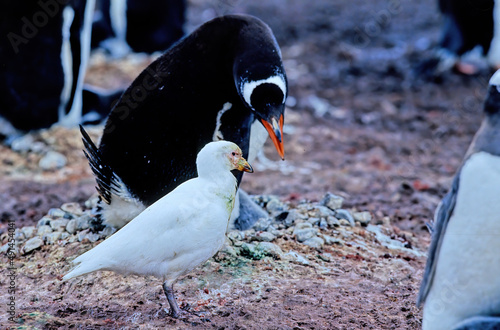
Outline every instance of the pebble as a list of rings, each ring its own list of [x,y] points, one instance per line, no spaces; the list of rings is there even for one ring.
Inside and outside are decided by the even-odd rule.
[[[69,221],[70,220],[64,219],[57,219],[59,220],[54,220],[50,222],[50,224],[51,228],[55,231],[61,232],[66,230],[66,227]]]
[[[87,238],[91,243],[95,242],[100,239],[100,235],[96,233],[87,233],[84,238],[84,239]]]
[[[43,170],[52,170],[59,169],[65,166],[67,162],[67,160],[65,156],[58,152],[54,151],[49,151],[46,155],[41,158],[39,162],[39,167]]]
[[[44,244],[43,240],[39,237],[33,237],[26,242],[23,249],[24,250],[24,254],[26,254],[36,249],[40,248]]]
[[[350,226],[352,225],[349,221],[344,219],[340,219],[339,222],[341,226]]]
[[[319,231],[315,228],[295,228],[293,234],[299,242],[303,242],[315,236],[318,232]]]
[[[233,231],[228,232],[226,236],[230,239],[233,244],[236,242],[243,240],[244,236],[243,234],[242,236],[242,232],[233,230]]]
[[[340,225],[340,223],[338,219],[333,216],[328,216],[326,220],[329,227],[331,228],[335,227],[339,227]]]
[[[28,226],[21,228],[21,230],[25,237],[26,238],[28,239],[33,237],[37,231],[36,227],[32,226]]]
[[[307,222],[314,226],[314,225],[318,225],[320,222],[320,218],[314,217],[312,217],[308,219]]]
[[[303,241],[303,245],[304,244],[313,248],[322,248],[322,247],[325,243],[323,239],[319,237],[316,236]]]
[[[267,211],[272,214],[276,214],[277,213],[282,212],[288,209],[288,206],[280,201],[277,197],[273,196],[272,196],[270,200],[267,202],[266,207]]]
[[[61,206],[61,210],[62,210],[73,215],[80,216],[83,214],[83,211],[81,207],[78,203],[66,203]]]
[[[344,219],[348,221],[349,222],[351,226],[355,226],[355,222],[353,217],[349,211],[344,209],[337,209],[335,212],[335,217],[340,220],[340,219]]]
[[[323,205],[327,207],[332,210],[342,209],[342,203],[343,205],[344,198],[333,194],[329,192],[328,193],[327,192],[321,201],[320,200],[320,205]]]
[[[309,260],[301,255],[297,252],[293,250],[291,250],[284,255],[284,257],[290,261],[305,265],[309,265],[310,264]]]
[[[49,233],[43,236],[43,240],[47,243],[45,244],[51,245],[55,244],[61,237],[62,232],[58,231],[56,232]]]
[[[77,226],[77,220],[73,219],[71,220],[69,220],[66,226],[66,231],[71,234],[74,234],[76,232]]]
[[[59,208],[52,208],[48,211],[48,215],[54,218],[64,218],[66,216],[66,212]]]
[[[116,228],[108,226],[107,225],[104,229],[99,232],[99,235],[102,237],[108,237],[115,233],[117,230]]]
[[[328,228],[328,224],[327,220],[323,219],[321,219],[319,223],[319,227],[323,229],[324,229]]]
[[[51,226],[47,225],[43,225],[39,227],[37,233],[38,236],[43,236],[47,234],[52,232],[52,230]]]
[[[41,218],[38,222],[37,227],[40,227],[46,225],[50,226],[50,223],[53,219],[50,217],[45,216]]]
[[[366,226],[371,222],[372,218],[372,216],[370,212],[366,211],[362,212],[354,212],[353,215],[354,220],[360,222],[361,225]]]
[[[11,149],[17,152],[23,153],[26,152],[30,151],[34,142],[34,138],[30,135],[26,134],[28,135],[21,136],[13,140],[11,144]]]
[[[339,244],[337,245],[343,246],[345,243],[345,241],[339,238],[332,237],[332,236],[325,235],[321,236],[323,237],[325,244],[330,245],[335,244]]]
[[[333,211],[327,207],[319,205],[317,206],[316,206],[314,210],[309,212],[310,215],[313,216],[321,218],[327,218],[328,216],[332,216],[334,213],[334,211]]]
[[[283,257],[283,253],[281,249],[278,245],[268,242],[261,242],[256,245],[255,250],[260,251],[262,254],[270,256],[274,258],[280,259]]]
[[[89,222],[91,219],[90,215],[86,214],[85,214],[80,217],[76,219],[77,223],[77,230],[84,230],[88,228],[89,228]]]
[[[305,217],[300,213],[296,210],[290,210],[287,215],[284,221],[284,223],[286,227],[290,227],[294,225],[294,223],[298,220],[303,220]]]
[[[266,231],[271,224],[272,220],[271,218],[261,218],[254,224],[253,229],[256,231]]]
[[[86,236],[89,232],[89,229],[84,229],[86,230],[83,230],[77,233],[77,238],[80,243]]]
[[[257,241],[264,242],[269,242],[273,241],[276,237],[276,236],[269,232],[258,232],[253,239]]]

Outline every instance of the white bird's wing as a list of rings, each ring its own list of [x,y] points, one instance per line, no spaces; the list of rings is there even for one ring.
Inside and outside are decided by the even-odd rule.
[[[116,233],[91,250],[80,256],[73,261],[77,266],[64,277],[65,280],[91,272],[99,270],[111,270],[125,274],[130,273],[146,275],[152,275],[164,266],[160,266],[184,253],[188,254],[199,249],[207,249],[207,235],[210,236],[211,220],[229,218],[229,214],[220,200],[209,189],[203,180],[196,178],[182,184],[176,189],[153,204]],[[221,231],[219,227],[212,229]]]
[[[460,171],[455,176],[450,191],[447,193],[438,206],[434,216],[434,222],[432,226],[432,237],[431,244],[429,248],[427,263],[417,300],[417,306],[419,307],[425,300],[430,290],[437,265],[439,253],[446,229],[455,207],[459,184]]]

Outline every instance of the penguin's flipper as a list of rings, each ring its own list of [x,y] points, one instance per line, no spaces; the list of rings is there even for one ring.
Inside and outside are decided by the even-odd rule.
[[[247,193],[240,189],[238,190],[239,198],[239,214],[238,218],[234,221],[234,227],[239,230],[245,230],[250,228],[260,219],[269,217],[269,214],[252,200]]]
[[[429,249],[427,262],[425,271],[419,293],[417,300],[417,308],[424,302],[431,287],[437,263],[439,252],[446,230],[450,218],[453,212],[455,206],[459,184],[459,176],[460,172],[458,172],[453,181],[451,189],[445,196],[438,206],[435,213],[432,228],[432,240]]]
[[[467,319],[461,322],[452,329],[454,330],[500,330],[500,317],[496,316],[475,316]]]

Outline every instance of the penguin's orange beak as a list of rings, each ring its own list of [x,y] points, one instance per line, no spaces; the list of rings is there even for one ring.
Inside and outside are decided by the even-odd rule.
[[[284,119],[282,114],[278,121],[275,117],[271,117],[270,122],[262,119],[261,121],[263,125],[267,131],[270,137],[282,160],[284,160],[284,154],[283,131],[283,123]]]

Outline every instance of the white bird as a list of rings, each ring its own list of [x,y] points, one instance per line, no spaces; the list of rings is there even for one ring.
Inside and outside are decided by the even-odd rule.
[[[223,245],[230,215],[233,209],[237,183],[236,179],[231,170],[253,172],[252,166],[242,157],[241,149],[233,142],[220,141],[208,143],[199,153],[196,160],[198,177],[187,181],[149,207],[116,233],[91,250],[76,258],[73,262],[77,266],[64,276],[63,281],[99,270],[113,271],[125,275],[131,274],[147,276],[152,275],[163,280],[163,288],[169,303],[171,316],[178,317],[181,312],[176,302],[173,290],[173,284],[176,280],[213,256]]]

